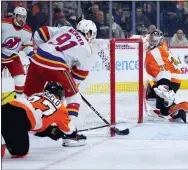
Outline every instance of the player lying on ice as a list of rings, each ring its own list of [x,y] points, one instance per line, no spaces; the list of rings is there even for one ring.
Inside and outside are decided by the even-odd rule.
[[[153,78],[156,83],[152,88],[148,88],[147,91],[146,99],[152,98],[156,98],[155,108],[152,110],[153,114],[157,114],[160,116],[169,116],[168,120],[173,121],[176,119],[181,118],[186,124],[186,112],[188,112],[188,102],[182,102],[177,104],[173,101],[175,101],[175,94],[178,90],[180,87],[180,71],[177,67],[175,60],[171,55],[167,47],[166,42],[164,42],[164,38],[163,34],[160,30],[156,30],[151,33],[149,39],[149,47],[146,53],[146,58],[145,62],[146,66],[146,70],[149,75],[153,77]]]
[[[60,139],[58,138],[63,138],[67,140],[72,139],[77,143],[80,145],[84,144],[85,138],[80,135],[78,137],[75,127],[71,124],[71,120],[68,114],[68,109],[63,105],[62,99],[64,96],[64,89],[59,83],[55,82],[48,82],[44,88],[44,92],[34,94],[27,99],[19,98],[2,106],[1,119],[2,117],[2,135],[3,139],[2,144],[2,157],[5,152],[5,146],[9,152],[12,156],[12,158],[19,158],[23,157],[27,155],[29,150],[29,137],[28,132],[30,131],[35,132],[40,134],[41,130],[43,136],[47,136],[55,140]],[[50,126],[55,122],[56,126]]]
[[[60,83],[64,89],[68,112],[72,122],[76,124],[79,111],[81,98],[79,93],[78,86],[87,76],[89,72],[92,68],[93,61],[92,50],[90,46],[90,41],[96,37],[97,30],[96,26],[92,21],[88,20],[82,20],[78,23],[76,31],[73,27],[62,26],[61,28],[44,26],[38,29],[34,34],[34,40],[38,47],[37,51],[31,59],[31,62],[29,66],[25,84],[24,95],[28,96],[42,91],[44,86],[47,81],[55,81]],[[71,145],[70,141],[64,140],[63,145],[65,146],[69,146]]]

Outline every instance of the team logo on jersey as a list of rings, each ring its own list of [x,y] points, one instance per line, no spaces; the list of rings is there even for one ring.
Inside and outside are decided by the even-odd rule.
[[[188,63],[188,55],[185,55],[184,57],[184,61],[187,65]]]
[[[21,43],[21,38],[17,37],[8,37],[4,42],[2,45],[2,47],[9,48],[7,49],[13,50],[19,47],[20,41]]]

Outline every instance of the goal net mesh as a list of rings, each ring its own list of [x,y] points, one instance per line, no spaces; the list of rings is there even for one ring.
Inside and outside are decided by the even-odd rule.
[[[142,58],[139,52],[139,47],[140,47],[138,42],[130,42],[125,40],[115,42],[114,49],[110,44],[110,40],[97,40],[93,41],[91,45],[93,50],[93,67],[88,76],[81,84],[79,87],[80,92],[103,117],[110,123],[125,123],[127,122],[138,123],[141,119],[142,114],[139,105],[139,98],[142,96],[139,84],[139,76],[142,72],[143,67],[139,68],[139,59]],[[81,100],[81,105],[78,119],[79,119],[77,126],[78,129],[94,128],[95,127],[106,125],[93,111],[92,109],[87,106],[85,102]],[[108,127],[107,128],[103,128],[86,132],[87,134],[100,135],[110,135],[110,131]],[[112,91],[111,87],[113,84],[113,75],[115,79],[115,91]],[[113,57],[115,57],[115,64],[113,69],[111,63],[113,62]],[[112,110],[112,106],[115,106],[115,112]],[[112,97],[115,97],[115,102],[113,102]],[[113,116],[115,119],[111,120]],[[114,70],[115,74],[112,74]]]

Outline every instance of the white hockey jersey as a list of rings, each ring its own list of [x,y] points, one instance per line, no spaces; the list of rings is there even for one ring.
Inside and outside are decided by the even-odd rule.
[[[1,32],[2,36],[1,43],[2,52],[1,53],[2,61],[3,63],[7,63],[13,61],[17,56],[18,58],[18,53],[21,47],[27,56],[32,56],[33,54],[33,49],[32,32],[30,28],[30,27],[25,24],[22,28],[20,27],[16,27],[13,22],[13,18],[5,18],[7,19],[2,19],[2,28]]]
[[[92,60],[92,50],[89,44],[86,40],[85,37],[75,30],[74,28],[65,26],[60,28],[54,27],[43,26],[36,31],[34,35],[34,40],[38,47],[37,51],[32,59],[32,61],[36,64],[49,69],[58,70],[63,70],[67,69],[70,70],[74,78],[75,80],[76,78],[76,83],[85,79],[91,69],[93,63]]]

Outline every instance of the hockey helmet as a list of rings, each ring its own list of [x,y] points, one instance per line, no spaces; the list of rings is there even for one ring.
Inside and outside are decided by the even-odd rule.
[[[27,12],[25,8],[17,6],[14,10],[14,21],[15,25],[21,27],[25,24],[27,15]],[[17,18],[17,15],[19,15],[23,18],[20,18],[20,22]]]
[[[84,19],[80,21],[77,26],[77,30],[84,34],[86,38],[89,42],[93,39],[95,39],[97,34],[97,30],[96,26],[94,22],[90,20],[88,20]],[[91,34],[91,36],[88,36],[88,32],[92,33]]]
[[[59,97],[60,100],[63,99],[64,95],[64,90],[61,84],[57,82],[49,81],[51,82],[47,82],[44,88],[44,91],[48,91],[49,93],[53,94],[58,97]]]
[[[164,37],[162,31],[161,31],[157,29],[156,30],[150,33],[149,40],[149,46],[150,48],[154,48],[162,44],[164,40]]]

